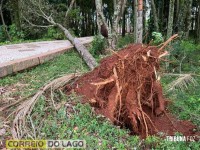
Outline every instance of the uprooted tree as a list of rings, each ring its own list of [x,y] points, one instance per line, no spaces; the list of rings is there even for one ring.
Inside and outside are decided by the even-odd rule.
[[[98,112],[104,115],[117,125],[129,128],[133,133],[138,134],[145,136],[151,135],[157,133],[158,131],[154,123],[151,119],[152,115],[158,116],[165,113],[166,101],[163,95],[162,87],[160,81],[159,69],[160,67],[160,62],[164,56],[168,55],[168,52],[164,50],[164,47],[173,39],[177,37],[177,35],[173,35],[169,40],[164,43],[162,47],[158,48],[154,46],[142,45],[143,44],[130,45],[117,53],[116,52],[111,56],[102,60],[99,67],[83,76],[78,79],[73,86],[67,86],[66,89],[69,90],[73,89],[78,93],[85,96],[83,101],[86,101],[96,108],[97,112]]]
[[[67,28],[66,28],[61,24],[55,21],[56,16],[57,12],[56,11],[47,1],[33,0],[29,0],[25,1],[21,1],[23,2],[23,16],[24,20],[30,24],[30,25],[38,27],[48,27],[55,26],[61,29],[64,33],[68,40],[74,45],[76,49],[84,60],[88,66],[91,70],[95,68],[97,65],[97,63],[94,58],[88,51],[86,47],[76,38],[73,36],[72,35]],[[43,18],[43,20],[41,23],[42,25],[37,25],[30,21],[30,15],[34,15],[37,18]],[[64,18],[66,18],[74,2],[74,0],[71,2],[70,6],[67,11]],[[45,24],[47,24],[47,25],[43,25]]]
[[[131,45],[123,50],[117,53],[110,57],[106,58],[102,60],[100,66],[93,71],[80,78],[74,85],[73,89],[78,93],[85,96],[85,97],[92,106],[96,107],[98,111],[107,117],[113,122],[117,125],[123,126],[128,128],[136,134],[147,136],[156,132],[157,130],[153,122],[152,122],[150,114],[145,111],[145,107],[149,107],[154,115],[159,115],[165,112],[165,98],[163,97],[162,88],[160,82],[160,78],[158,74],[159,68],[160,58],[166,54],[168,54],[161,49],[159,50],[155,47],[147,46],[143,46],[140,44],[136,45]]]

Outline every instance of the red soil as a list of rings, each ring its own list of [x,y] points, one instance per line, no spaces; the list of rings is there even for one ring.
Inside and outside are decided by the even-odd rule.
[[[188,121],[184,121],[178,120],[166,110],[166,100],[163,95],[162,88],[156,73],[159,69],[161,59],[159,58],[164,52],[157,49],[158,48],[143,46],[140,44],[136,45],[131,45],[115,54],[106,58],[101,61],[99,66],[92,71],[82,76],[71,86],[67,85],[66,90],[73,90],[77,93],[84,96],[82,100],[85,103],[90,103],[95,108],[96,112],[105,116],[111,120],[114,124],[128,128],[135,134],[145,137],[148,135],[155,135],[162,131],[166,135],[174,135],[175,132],[180,132],[187,136],[200,135],[194,130],[196,127]]]

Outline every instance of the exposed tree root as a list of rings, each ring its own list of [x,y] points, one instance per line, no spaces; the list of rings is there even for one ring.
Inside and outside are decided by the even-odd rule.
[[[121,51],[113,53],[113,55],[109,57],[102,60],[100,66],[95,69],[94,71],[87,74],[81,78],[77,83],[79,83],[83,86],[78,86],[78,88],[74,88],[77,92],[84,95],[88,98],[91,105],[97,107],[99,111],[100,111],[114,122],[114,124],[129,128],[134,133],[146,136],[150,134],[155,133],[157,130],[150,116],[144,111],[144,106],[150,107],[152,111],[152,115],[159,116],[164,113],[165,107],[165,99],[163,96],[162,88],[160,82],[160,77],[157,72],[159,71],[160,59],[168,54],[168,52],[161,49],[166,46],[165,42],[160,50],[156,47],[145,46],[140,44],[135,45],[131,45]],[[169,42],[170,40],[166,41]]]

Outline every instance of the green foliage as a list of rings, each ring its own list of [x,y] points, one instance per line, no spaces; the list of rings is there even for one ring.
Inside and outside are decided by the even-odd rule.
[[[196,44],[192,41],[184,41],[180,40],[182,41],[177,41],[172,44],[173,49],[171,53],[171,59],[173,63],[171,65],[172,68],[169,69],[174,69],[175,73],[176,72],[180,70],[185,71],[183,72],[190,71],[199,71],[200,55],[200,44]]]
[[[6,37],[4,29],[5,27],[2,25],[0,25],[0,42],[3,41],[7,40],[6,39]]]
[[[122,48],[127,45],[134,42],[134,36],[132,35],[125,35],[125,37],[120,37],[117,44],[117,48]]]
[[[25,37],[25,33],[22,31],[18,31],[15,24],[13,24],[9,26],[8,29],[8,33],[11,37],[12,42],[16,42],[17,41],[21,42],[23,41]],[[0,27],[0,42],[10,43],[9,42],[11,41],[8,41],[8,38],[5,32],[5,28],[2,24]]]
[[[55,27],[49,27],[46,34],[44,36],[45,38],[58,40],[65,39],[65,36],[63,32],[57,28]]]
[[[80,15],[81,11],[80,12],[80,8],[76,8],[78,9],[71,9],[69,12],[68,17],[76,19],[78,21],[79,21],[84,18],[84,17]]]
[[[22,31],[18,31],[16,26],[17,25],[13,24],[9,26],[9,33],[13,41],[22,40],[24,39],[25,35],[26,34]]]
[[[163,39],[162,33],[158,32],[152,32],[153,42],[154,45],[158,45],[164,42],[164,37]]]
[[[103,52],[106,47],[106,40],[99,35],[98,35],[94,37],[94,41],[93,39],[91,46],[92,45],[90,49],[89,48],[90,53],[94,56],[100,56],[98,55],[103,54]]]
[[[198,126],[200,126],[200,118],[199,120],[200,112],[200,95],[199,91],[200,87],[200,84],[195,85],[197,86],[192,85],[188,85],[186,90],[182,91],[176,89],[170,92],[166,93],[166,97],[168,97],[172,102],[169,106],[170,111],[178,117],[178,118],[186,120],[190,120],[195,124]],[[174,76],[166,76],[162,78],[162,84],[164,88],[170,83],[175,80]],[[200,77],[197,76],[197,77],[194,76],[197,82],[200,83]]]
[[[198,89],[200,88],[199,86],[197,87],[193,87],[195,88],[189,87],[194,90],[193,91],[189,91],[185,92],[186,93],[176,91],[176,92],[177,93],[173,94],[173,98],[170,98],[174,101],[177,101],[172,105],[170,106],[170,110],[176,114],[178,114],[179,118],[186,120],[191,120],[191,121],[199,126],[200,126],[200,118],[199,120],[200,112],[200,96],[199,91]]]

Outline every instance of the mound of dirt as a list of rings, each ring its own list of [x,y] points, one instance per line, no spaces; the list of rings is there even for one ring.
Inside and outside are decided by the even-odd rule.
[[[114,124],[119,126],[129,128],[133,134],[141,135],[141,137],[157,134],[160,132],[166,133],[168,135],[172,135],[176,132],[180,132],[188,136],[198,134],[192,131],[194,131],[195,126],[189,122],[176,120],[174,117],[165,110],[167,102],[163,95],[162,87],[159,80],[160,76],[158,75],[161,57],[167,53],[162,50],[159,50],[155,47],[146,46],[139,44],[131,45],[112,55],[102,60],[99,66],[92,71],[80,77],[72,86],[66,85],[66,91],[72,90],[81,95],[83,95],[83,103],[89,103],[95,108],[96,112],[108,117]]]

